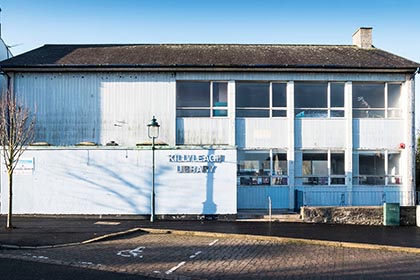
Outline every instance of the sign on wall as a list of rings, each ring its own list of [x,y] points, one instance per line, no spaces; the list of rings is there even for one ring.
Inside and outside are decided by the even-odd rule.
[[[221,155],[210,154],[210,155],[203,154],[199,155],[189,154],[173,154],[169,156],[169,163],[179,163],[176,167],[178,173],[215,173],[217,166],[214,165],[214,163],[220,163],[224,161],[224,157]],[[180,163],[187,164],[189,165],[180,165]]]
[[[31,175],[33,174],[34,166],[34,158],[20,158],[18,162],[14,171],[14,174],[19,175]]]

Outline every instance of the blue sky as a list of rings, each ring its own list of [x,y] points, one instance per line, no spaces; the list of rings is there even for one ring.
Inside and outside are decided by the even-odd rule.
[[[2,31],[2,37],[7,44],[11,46],[12,53],[16,55],[48,43],[210,43],[269,43],[292,44],[351,44],[351,35],[361,26],[373,27],[373,42],[375,46],[420,63],[420,0],[414,0],[314,0],[310,1],[300,0],[253,0],[223,0],[204,1],[196,0],[161,0],[66,0],[0,0]],[[416,92],[420,94],[420,81],[417,77]],[[420,122],[420,112],[416,116],[418,125]],[[416,107],[420,109],[420,96]]]

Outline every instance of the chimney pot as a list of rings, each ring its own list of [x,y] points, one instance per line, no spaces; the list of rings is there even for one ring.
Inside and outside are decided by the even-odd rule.
[[[372,27],[361,27],[353,34],[352,38],[353,40],[353,45],[355,45],[359,47],[365,49],[372,48]]]

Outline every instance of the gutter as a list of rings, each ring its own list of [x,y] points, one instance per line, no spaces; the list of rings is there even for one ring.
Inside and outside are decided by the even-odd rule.
[[[20,67],[6,66],[2,66],[1,69],[4,72],[285,72],[308,73],[314,72],[333,73],[412,73],[416,74],[419,73],[419,68],[359,68],[355,67],[351,68],[327,67],[318,66],[310,67],[278,67],[256,66],[241,66],[237,67],[219,66],[171,66],[167,67],[157,66],[135,66],[131,65],[121,66],[109,66],[97,65],[99,66],[85,65],[57,66],[50,65],[52,66],[26,66]]]

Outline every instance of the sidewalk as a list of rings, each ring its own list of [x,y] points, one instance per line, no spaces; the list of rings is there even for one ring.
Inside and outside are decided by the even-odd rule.
[[[99,216],[74,217],[62,216],[52,217],[32,216],[14,217],[14,224],[16,228],[10,231],[5,229],[6,217],[0,216],[0,245],[31,246],[29,247],[60,245],[64,244],[79,243],[99,237],[109,237],[114,233],[121,237],[121,233],[128,234],[132,229],[147,228],[203,232],[283,237],[292,238],[356,243],[393,246],[416,248],[420,248],[420,227],[394,227],[339,225],[267,222],[246,222],[204,221],[156,221],[152,224],[147,220],[131,217],[122,217],[108,216],[100,218]],[[140,230],[135,230],[138,235]]]

